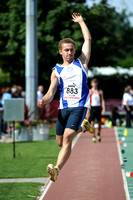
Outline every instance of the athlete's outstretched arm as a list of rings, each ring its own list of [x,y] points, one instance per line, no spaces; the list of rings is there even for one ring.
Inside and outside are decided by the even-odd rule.
[[[46,104],[47,104],[52,101],[53,98],[57,90],[58,84],[58,78],[56,76],[55,71],[54,69],[51,75],[51,83],[49,88],[47,92],[42,99],[37,102],[38,107],[40,107],[40,108],[44,106]]]
[[[79,14],[81,13],[73,13],[72,17],[74,22],[78,23],[80,25],[82,32],[84,40],[83,47],[82,45],[82,50],[81,54],[79,58],[81,61],[83,65],[86,70],[87,71],[88,71],[88,67],[87,66],[90,59],[91,49],[91,35],[88,28],[87,27],[81,15]]]

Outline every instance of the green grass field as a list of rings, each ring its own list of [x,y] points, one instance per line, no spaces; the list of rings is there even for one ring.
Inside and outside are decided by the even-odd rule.
[[[55,138],[55,127],[53,127],[51,132],[50,133],[50,138],[53,140],[46,141],[30,142],[26,142],[16,143],[16,157],[17,158],[13,159],[13,147],[12,143],[6,143],[0,144],[0,178],[19,178],[38,177],[47,177],[48,175],[46,171],[46,167],[48,163],[52,163],[55,164],[56,162],[57,156],[60,149],[57,145],[56,141],[54,140]]]
[[[50,126],[50,140],[55,140],[56,138],[56,127],[54,126]]]
[[[40,195],[40,189],[42,185],[43,187],[43,184],[41,183],[0,183],[0,200],[29,200],[27,199],[33,200],[37,199],[38,195]]]
[[[133,128],[128,128],[127,131],[128,131],[128,135],[124,137],[123,145],[121,147],[120,145],[121,154],[123,162],[124,165],[125,163],[125,168],[124,170],[127,183],[130,197],[130,199],[133,199],[133,178],[129,177],[131,176],[126,176],[126,173],[129,172],[133,172]],[[123,138],[123,134],[125,129],[124,127],[117,127],[117,133],[120,140],[121,136],[121,134]],[[126,147],[124,146],[125,142],[127,146]],[[127,159],[126,163],[125,160],[125,159]]]
[[[55,127],[50,127],[50,139],[49,141],[27,142],[16,143],[16,157],[17,158],[13,159],[13,144],[11,143],[6,143],[0,144],[0,178],[20,178],[41,177],[48,177],[48,173],[46,171],[46,167],[48,163],[52,163],[55,164],[56,162],[57,156],[60,149],[57,145],[55,139]],[[45,184],[39,183],[0,183],[0,200],[24,200],[33,199],[35,200],[40,194],[40,187],[44,185]]]

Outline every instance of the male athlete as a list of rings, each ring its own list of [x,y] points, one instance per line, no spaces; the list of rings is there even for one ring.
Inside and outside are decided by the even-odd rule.
[[[105,103],[103,93],[103,91],[98,89],[98,80],[94,78],[93,80],[92,78],[91,84],[92,88],[90,90],[90,103],[91,109],[89,109],[87,110],[86,119],[91,121],[91,125],[94,126],[95,120],[96,119],[98,123],[98,128],[97,139],[100,143],[101,141],[101,110],[103,115],[105,114]],[[93,136],[92,140],[95,144],[96,140],[95,132],[92,134]]]
[[[59,153],[56,165],[55,167],[51,164],[47,165],[47,170],[50,175],[50,180],[55,182],[60,171],[68,159],[71,153],[71,147],[72,141],[75,135],[79,132],[88,130],[92,133],[94,130],[87,121],[83,121],[86,114],[87,108],[89,105],[89,100],[90,96],[89,91],[87,84],[87,74],[88,70],[87,66],[90,58],[91,48],[91,36],[89,31],[82,17],[79,13],[73,13],[72,18],[74,22],[79,24],[81,28],[84,40],[81,54],[78,59],[74,60],[75,50],[75,42],[69,38],[65,38],[59,42],[59,52],[62,57],[63,61],[62,65],[56,64],[51,75],[51,83],[47,93],[42,99],[38,101],[38,107],[42,107],[53,99],[58,86],[60,93],[60,103],[58,117],[56,125],[56,136],[57,144],[62,147]],[[82,122],[82,129],[80,127]]]

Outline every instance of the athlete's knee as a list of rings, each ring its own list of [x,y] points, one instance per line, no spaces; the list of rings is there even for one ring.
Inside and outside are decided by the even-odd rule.
[[[64,136],[63,143],[64,144],[69,144],[72,140],[71,136]]]
[[[67,133],[67,131],[64,133],[63,144],[67,144],[67,145],[71,144],[72,141],[75,134],[75,131],[68,131]]]

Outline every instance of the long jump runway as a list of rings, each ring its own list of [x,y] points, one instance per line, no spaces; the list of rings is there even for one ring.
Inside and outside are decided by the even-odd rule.
[[[102,130],[102,143],[95,143],[95,144],[91,142],[91,136],[89,133],[81,134],[77,142],[72,151],[71,156],[67,163],[62,170],[56,182],[51,184],[47,192],[43,198],[43,200],[126,200],[125,192],[124,189],[119,157],[118,152],[115,135],[114,129],[112,128],[110,129],[106,128]]]

